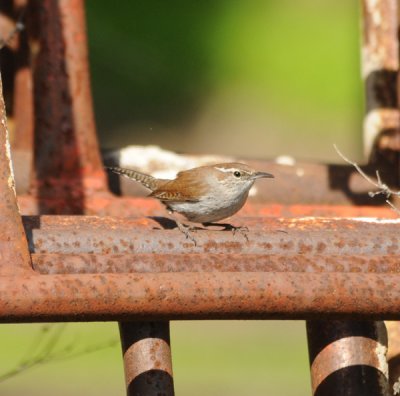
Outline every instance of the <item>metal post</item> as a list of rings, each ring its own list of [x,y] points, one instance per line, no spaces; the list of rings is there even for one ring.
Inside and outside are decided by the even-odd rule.
[[[0,203],[0,275],[13,275],[31,271],[31,264],[27,241],[18,208],[16,198],[8,133],[5,107],[2,90],[1,76],[0,79],[0,194],[1,198]]]
[[[313,395],[324,396],[329,395],[366,396],[389,395],[388,370],[386,359],[387,345],[387,338],[386,329],[383,322],[325,321],[307,321],[307,328],[311,371],[312,389]]]
[[[362,54],[362,75],[365,81],[366,99],[366,115],[364,125],[364,147],[366,155],[372,160],[376,160],[376,151],[399,150],[400,113],[398,108],[397,87],[397,76],[399,68],[398,21],[398,6],[396,0],[362,0],[363,29]]]
[[[46,0],[42,1],[34,0],[31,3],[31,40],[38,49],[37,53],[33,52],[34,109],[35,116],[34,157],[36,178],[33,182],[32,188],[39,200],[41,213],[83,213],[86,199],[97,192],[106,192],[105,176],[102,167],[95,129],[90,90],[83,0]]]
[[[169,322],[123,322],[119,325],[122,344],[127,392],[128,396],[146,395],[147,396],[173,396],[174,392],[172,370],[172,366],[170,345]]]

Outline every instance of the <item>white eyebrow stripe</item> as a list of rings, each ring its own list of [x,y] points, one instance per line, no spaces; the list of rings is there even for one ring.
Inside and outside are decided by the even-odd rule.
[[[224,173],[228,173],[236,171],[238,171],[238,169],[236,168],[224,168],[216,167],[214,168]]]

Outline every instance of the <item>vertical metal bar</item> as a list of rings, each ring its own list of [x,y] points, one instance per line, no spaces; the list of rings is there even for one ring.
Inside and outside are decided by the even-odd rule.
[[[119,325],[122,344],[125,372],[126,387],[128,396],[146,395],[147,396],[173,396],[174,394],[170,345],[169,322],[124,322]]]
[[[34,50],[33,63],[35,128],[34,144],[35,168],[36,179],[32,187],[39,200],[41,213],[83,213],[87,197],[99,191],[106,191],[106,180],[102,167],[95,129],[90,89],[83,0],[32,0],[31,7],[32,22],[30,32]]]
[[[384,396],[389,395],[388,370],[386,358],[387,346],[387,333],[383,322],[307,321],[307,330],[313,395],[324,396],[346,394],[346,396]]]
[[[72,98],[72,111],[75,134],[79,151],[80,167],[82,171],[85,193],[96,191],[107,191],[107,185],[99,148],[96,131],[90,82],[85,13],[84,4],[84,0],[60,0],[55,2],[59,4],[59,10],[62,23],[63,37],[65,41],[65,61],[69,84],[69,91]]]
[[[18,47],[16,48],[15,59],[14,93],[13,97],[14,135],[12,147],[14,155],[18,155],[17,160],[19,166],[16,170],[17,178],[17,193],[26,192],[31,182],[33,159],[33,136],[34,126],[33,103],[33,91],[32,72],[30,62],[30,51],[28,42],[27,27],[18,34]],[[21,16],[26,16],[26,0],[13,0],[16,18],[21,18]],[[26,25],[25,17],[24,19],[17,21]]]
[[[397,0],[362,0],[363,31],[362,38],[362,75],[365,82],[366,96],[366,114],[364,124],[364,147],[366,155],[370,156],[374,151],[389,150],[399,151],[400,143],[399,144],[400,115],[398,107],[397,88],[397,75],[399,67],[399,49],[397,37],[398,33],[398,20],[397,15],[398,9]]]
[[[400,391],[400,322],[388,321],[390,322],[384,322],[387,328],[389,343],[389,347],[387,357],[389,369],[389,379],[390,387],[394,392],[394,394],[398,394]]]
[[[12,166],[6,116],[5,106],[3,98],[1,76],[0,78],[0,197],[0,275],[7,275],[16,274],[32,270],[28,248],[28,244],[17,205]]]

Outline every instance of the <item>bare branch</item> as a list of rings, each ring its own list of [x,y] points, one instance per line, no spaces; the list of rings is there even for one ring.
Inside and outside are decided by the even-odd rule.
[[[378,191],[372,191],[368,193],[371,198],[377,195],[382,194],[386,196],[386,202],[390,203],[389,202],[389,198],[393,195],[400,196],[400,191],[396,191],[392,190],[384,183],[382,181],[378,170],[376,170],[376,175],[377,181],[375,181],[368,176],[361,168],[358,164],[352,161],[346,157],[340,151],[335,144],[334,147],[339,156],[346,162],[354,167],[363,178],[378,189]],[[390,205],[394,210],[394,205],[390,204]],[[400,210],[399,213],[400,215]]]

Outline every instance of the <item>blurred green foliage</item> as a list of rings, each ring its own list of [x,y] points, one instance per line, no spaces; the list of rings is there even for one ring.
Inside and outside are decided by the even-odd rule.
[[[190,321],[190,322],[171,322],[171,341],[176,395],[204,396],[215,396],[228,395],[235,396],[265,394],[288,396],[305,396],[310,394],[310,383],[305,338],[305,326],[303,322],[259,321]],[[57,359],[46,364],[41,364],[0,384],[0,394],[10,396],[28,394],[32,396],[54,395],[65,396],[74,394],[87,396],[124,395],[124,382],[121,349],[117,346],[85,354],[75,359]],[[2,355],[0,366],[0,375],[18,364],[22,357],[33,355],[32,347],[41,331],[42,325],[1,325],[0,332]],[[75,351],[106,343],[110,340],[118,340],[118,332],[116,323],[70,323],[55,350],[61,350],[66,346],[73,345]]]
[[[331,144],[336,141],[346,152],[348,148],[360,155],[361,120],[363,112],[359,57],[359,12],[357,2],[340,1],[326,2],[315,0],[290,1],[256,0],[186,2],[182,0],[171,2],[153,1],[121,2],[111,10],[106,0],[87,2],[91,62],[98,126],[103,146],[117,146],[129,144],[159,144],[166,148],[184,151],[209,151],[252,156],[269,156],[283,153],[302,155],[302,151],[311,158],[322,159],[336,157]],[[295,135],[304,143],[296,146]],[[252,136],[251,142],[246,141],[246,136]],[[254,143],[255,138],[263,148]]]

